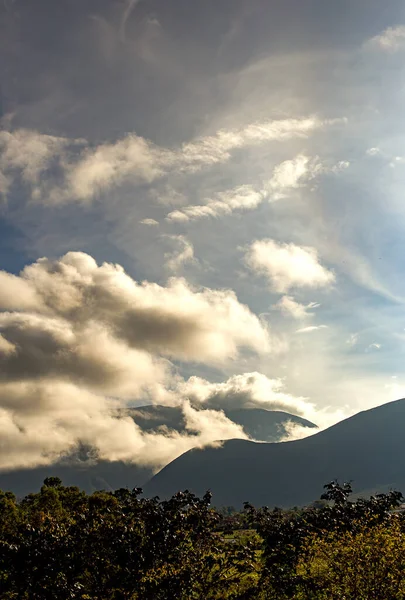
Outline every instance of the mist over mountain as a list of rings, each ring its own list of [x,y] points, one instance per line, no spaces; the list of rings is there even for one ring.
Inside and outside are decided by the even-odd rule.
[[[248,437],[259,441],[274,442],[280,441],[283,437],[288,435],[288,423],[303,427],[316,428],[315,424],[301,417],[283,411],[254,408],[248,409],[242,408],[240,409],[227,409],[223,411],[228,419],[241,426]],[[125,412],[133,417],[143,431],[153,431],[163,427],[181,432],[186,431],[186,422],[181,407],[161,406],[146,406],[137,408],[130,408]]]
[[[200,495],[209,489],[213,492],[213,504],[240,506],[245,500],[257,505],[279,506],[284,507],[307,504],[320,497],[324,484],[333,479],[353,481],[354,492],[384,489],[390,486],[405,490],[405,457],[404,444],[405,422],[405,400],[401,399],[357,414],[325,430],[304,439],[280,443],[259,443],[243,440],[231,440],[224,443],[222,447],[189,451],[162,469],[145,487],[145,492],[148,496],[157,495],[162,498],[169,496],[179,490],[187,489]]]
[[[90,447],[82,447],[74,453],[65,457],[53,465],[28,469],[18,469],[13,471],[0,473],[0,489],[11,490],[19,496],[23,496],[40,488],[44,479],[50,476],[60,477],[65,485],[75,485],[89,493],[99,489],[113,490],[123,487],[133,488],[141,486],[153,476],[153,469],[147,466],[119,461],[108,461],[99,459],[96,452]],[[316,428],[314,424],[300,417],[281,411],[269,411],[261,409],[238,409],[225,411],[227,417],[233,422],[242,426],[244,432],[253,439],[276,442],[288,435],[289,424],[307,428]],[[144,432],[159,432],[176,431],[183,434],[186,430],[186,424],[181,407],[151,406],[132,408],[123,411],[123,415],[130,415]]]

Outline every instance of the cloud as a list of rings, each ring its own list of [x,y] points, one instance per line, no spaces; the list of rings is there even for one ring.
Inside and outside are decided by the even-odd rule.
[[[267,352],[270,348],[270,340],[268,332],[256,316],[244,305],[239,302],[235,294],[229,290],[214,290],[207,288],[192,289],[182,278],[171,278],[166,287],[147,282],[137,283],[120,266],[106,263],[100,266],[89,255],[78,252],[70,252],[55,262],[44,258],[24,268],[19,277],[1,272],[2,285],[0,289],[0,309],[13,310],[8,283],[20,292],[15,299],[15,309],[20,310],[26,309],[37,314],[67,321],[77,330],[92,322],[107,330],[115,339],[131,348],[188,361],[221,362],[237,356],[239,348],[246,347],[258,352]],[[11,312],[5,319],[6,323],[14,316]]]
[[[140,221],[140,223],[149,226],[158,226],[159,224],[160,223],[156,220],[151,218],[145,218]]]
[[[47,201],[51,203],[58,203],[73,200],[88,202],[100,193],[121,184],[128,178],[134,181],[145,182],[151,182],[163,175],[166,169],[174,160],[174,156],[170,151],[157,147],[147,140],[135,135],[130,135],[114,143],[108,143],[100,145],[95,148],[87,148],[83,151],[78,159],[65,165],[65,184],[60,188],[56,186],[49,191]]]
[[[174,222],[185,222],[210,217],[214,218],[231,213],[236,210],[247,210],[255,208],[261,203],[266,196],[265,192],[256,190],[253,186],[247,185],[243,185],[217,194],[216,199],[208,199],[206,204],[202,205],[191,205],[171,212],[167,215],[166,220]]]
[[[377,156],[381,154],[381,150],[377,147],[372,147],[368,149],[367,148],[366,154],[369,156]]]
[[[389,27],[382,32],[368,41],[368,45],[376,47],[386,52],[393,53],[397,52],[405,48],[405,25],[397,25],[399,26]]]
[[[299,155],[291,160],[284,161],[275,168],[272,177],[268,183],[267,188],[270,196],[270,200],[277,200],[285,197],[287,191],[299,187],[299,186],[303,179],[314,176],[317,169],[317,165],[316,160],[311,166],[309,157],[303,155]]]
[[[25,278],[8,273],[4,271],[0,271],[0,310],[25,310],[29,311],[38,309],[38,307],[44,308],[40,294],[36,290]]]
[[[209,410],[197,411],[184,402],[183,409],[187,432],[182,434],[172,431],[161,433],[144,433],[130,417],[116,417],[117,402],[101,395],[97,395],[72,384],[59,382],[47,383],[18,382],[0,386],[0,435],[2,442],[2,451],[0,457],[0,469],[5,470],[51,464],[64,455],[74,451],[80,443],[90,446],[96,450],[99,459],[113,461],[122,460],[158,469],[192,447],[201,447],[209,445],[219,445],[219,440],[234,438],[247,438],[242,428],[226,418],[222,412]]]
[[[197,410],[192,407],[189,402],[184,402],[182,408],[185,419],[186,429],[197,433],[212,440],[217,441],[233,438],[247,439],[247,435],[243,432],[243,427],[234,423],[229,419],[225,415],[221,409],[217,410],[207,409]]]
[[[184,382],[180,382],[176,388],[179,398],[187,398],[195,408],[226,409],[255,408],[263,408],[269,410],[282,410],[299,416],[314,415],[314,406],[305,398],[292,396],[284,391],[284,383],[279,379],[271,379],[261,373],[253,372],[231,376],[226,382],[212,383],[202,378],[194,376]]]
[[[296,332],[297,333],[303,334],[304,333],[308,333],[322,329],[324,329],[328,327],[327,325],[321,325],[317,326],[310,326],[298,329]]]
[[[16,350],[15,346],[7,340],[1,335],[0,336],[0,356],[4,357],[8,357],[10,355],[14,354]]]
[[[346,342],[350,347],[355,347],[353,346],[357,345],[359,338],[359,334],[357,333],[355,333],[350,335]]]
[[[188,362],[202,362],[217,365],[237,357],[240,349],[245,347],[257,352],[268,352],[271,348],[269,332],[256,316],[228,290],[193,289],[182,279],[171,279],[167,286],[133,280],[120,266],[106,263],[99,266],[90,255],[73,251],[54,261],[44,258],[24,268],[19,276],[0,272],[0,437],[2,441],[0,470],[48,464],[73,451],[80,444],[91,445],[101,459],[127,461],[159,468],[191,447],[217,444],[219,440],[237,437],[246,437],[241,427],[227,419],[223,413],[208,406],[193,407],[180,392],[180,378],[168,357]],[[173,403],[182,406],[187,432],[143,433],[131,419],[117,416],[117,410],[135,401]]]
[[[23,180],[33,186],[38,183],[40,177],[51,165],[55,161],[60,163],[60,159],[63,154],[64,150],[69,144],[74,145],[80,144],[80,140],[69,140],[65,138],[51,136],[24,129],[22,129],[12,132],[0,131],[0,170],[11,175],[16,171],[20,173]]]
[[[165,257],[167,261],[165,266],[170,270],[168,271],[176,272],[184,266],[184,264],[191,262],[195,262],[193,245],[182,235],[171,235],[165,237],[175,242],[179,249],[171,253],[166,253]]]
[[[247,347],[257,352],[272,351],[272,341],[266,328],[229,290],[192,289],[183,279],[171,279],[166,287],[147,282],[137,283],[120,266],[105,263],[100,266],[88,254],[72,252],[55,261],[44,258],[24,268],[18,276],[4,272],[0,274],[0,400],[0,434],[3,444],[0,459],[0,470],[49,464],[74,451],[80,443],[92,446],[101,460],[122,460],[158,469],[190,448],[219,444],[218,440],[246,437],[241,427],[228,419],[221,411],[226,408],[257,407],[299,414],[317,423],[315,406],[305,398],[291,395],[285,391],[283,381],[255,372],[232,376],[226,382],[214,383],[199,377],[192,377],[185,381],[176,372],[168,358],[217,364],[236,357],[240,348]],[[186,424],[186,432],[166,431],[143,433],[132,419],[119,416],[118,410],[134,400],[181,406]]]
[[[382,346],[380,343],[372,343],[367,347],[366,352],[377,350],[380,350]]]
[[[278,243],[270,239],[254,241],[248,251],[245,258],[247,266],[257,273],[265,276],[269,281],[270,285],[275,291],[283,293],[292,288],[306,287],[315,288],[331,286],[335,279],[334,274],[319,263],[317,251],[313,248],[307,247],[301,247],[294,244]]]
[[[283,296],[280,300],[274,307],[274,308],[279,310],[286,315],[298,320],[304,319],[313,316],[313,313],[307,312],[312,308],[319,306],[315,303],[311,303],[307,305],[304,305],[294,300],[294,298],[290,296]]]
[[[286,433],[279,439],[279,442],[284,442],[302,439],[309,436],[314,434],[314,431],[294,421],[290,421],[283,423],[283,427]],[[318,427],[317,432],[323,429],[323,427]]]
[[[7,196],[11,183],[11,180],[5,174],[0,171],[0,196],[4,196],[3,197]]]
[[[229,159],[232,151],[248,146],[260,144],[271,141],[283,141],[298,137],[304,138],[317,129],[329,125],[334,124],[336,120],[323,121],[314,116],[302,119],[290,119],[276,120],[254,123],[239,129],[229,130],[221,129],[215,135],[202,138],[190,143],[184,144],[181,149],[181,155],[186,167],[193,169],[193,166],[199,168],[205,164],[223,163]]]
[[[136,6],[140,1],[141,0],[126,0],[126,4],[122,17],[119,31],[121,40],[125,43],[126,41],[126,24],[132,12]]]
[[[80,325],[66,319],[45,315],[38,315],[27,313],[5,312],[0,314],[0,330],[2,337],[10,346],[5,353],[0,343],[0,382],[39,381],[43,380],[58,381],[73,381],[90,390],[129,398],[138,396],[149,388],[153,388],[156,382],[164,382],[167,374],[166,362],[154,357],[146,351],[130,347],[124,342],[111,335],[107,326],[90,320]]]
[[[135,134],[130,134],[119,140],[92,146],[83,140],[73,140],[45,135],[35,131],[21,130],[1,132],[0,141],[0,168],[3,178],[11,177],[13,182],[19,174],[25,184],[29,186],[33,198],[46,204],[58,204],[75,201],[89,203],[100,194],[127,181],[143,184],[159,180],[169,173],[177,176],[196,172],[228,161],[235,150],[274,141],[283,141],[295,138],[304,138],[316,130],[333,124],[340,120],[321,120],[314,116],[300,119],[284,119],[253,123],[239,129],[219,130],[215,134],[198,138],[174,148],[161,147]],[[58,167],[50,170],[51,165]]]
[[[287,197],[289,192],[304,185],[318,175],[329,172],[338,173],[349,166],[348,161],[342,161],[335,165],[329,166],[322,164],[318,159],[299,154],[293,159],[284,161],[275,167],[271,179],[255,186],[249,184],[241,185],[219,193],[213,198],[207,198],[204,204],[196,205],[190,205],[171,211],[165,219],[170,222],[184,223],[210,217],[215,218],[241,210],[252,210],[262,203],[266,199],[273,202]]]
[[[152,200],[162,205],[171,206],[182,206],[187,204],[186,196],[168,184],[164,184],[150,190],[149,195]]]
[[[169,221],[182,223],[207,217],[216,218],[223,215],[228,215],[237,210],[253,210],[266,199],[273,201],[286,197],[287,190],[296,188],[311,171],[314,177],[315,167],[311,170],[309,166],[310,158],[299,154],[296,158],[283,162],[275,167],[271,179],[260,186],[242,185],[217,194],[215,198],[207,199],[205,204],[199,205],[190,205],[170,212],[165,219]]]
[[[184,403],[185,399],[194,409],[227,410],[246,408],[254,408],[283,411],[307,419],[318,426],[318,431],[324,429],[353,414],[353,410],[349,410],[347,406],[343,409],[339,409],[329,406],[323,406],[321,410],[309,398],[289,393],[285,390],[285,381],[277,378],[271,378],[262,373],[255,371],[231,376],[228,380],[217,383],[210,382],[203,378],[194,376],[185,381],[179,381],[175,389],[175,395],[170,399],[173,404],[177,399],[177,403]],[[313,434],[314,430],[299,426],[291,422],[286,428],[286,434],[282,441],[302,438]]]

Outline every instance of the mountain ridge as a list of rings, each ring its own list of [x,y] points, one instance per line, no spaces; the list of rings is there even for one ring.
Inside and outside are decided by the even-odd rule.
[[[168,464],[145,485],[145,494],[166,497],[181,489],[188,489],[200,495],[209,489],[214,493],[213,503],[240,506],[245,500],[257,505],[289,506],[302,505],[313,501],[321,494],[323,485],[332,479],[353,480],[355,491],[393,484],[405,485],[405,453],[404,449],[405,417],[405,400],[401,399],[370,409],[361,411],[324,430],[302,439],[277,443],[258,443],[246,440],[226,440],[220,448],[193,449]]]
[[[45,477],[56,476],[61,478],[65,485],[75,485],[89,493],[98,489],[112,490],[122,487],[141,487],[152,477],[154,472],[152,468],[119,461],[112,462],[98,460],[90,448],[81,448],[76,454],[65,457],[53,465],[21,469],[0,473],[0,489],[13,491],[20,497],[39,490]],[[315,428],[314,424],[300,417],[280,411],[270,411],[252,408],[233,411],[228,411],[228,417],[233,416],[237,422],[243,426],[247,434],[259,439],[270,440],[281,439],[287,432],[285,426],[288,421],[300,425]],[[146,406],[126,409],[121,413],[131,415],[144,432],[157,431],[161,426],[184,433],[186,431],[184,417],[180,408],[155,405]]]

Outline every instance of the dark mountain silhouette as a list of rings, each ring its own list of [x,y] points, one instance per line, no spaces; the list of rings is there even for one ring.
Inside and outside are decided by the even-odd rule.
[[[19,497],[39,490],[45,478],[51,476],[60,477],[65,485],[75,485],[89,493],[95,490],[103,489],[108,490],[124,487],[140,487],[154,475],[152,469],[122,462],[99,461],[92,449],[82,447],[75,454],[64,458],[52,466],[40,467],[32,469],[20,469],[10,472],[0,473],[0,489],[13,491]],[[227,416],[235,422],[243,426],[246,433],[255,439],[266,441],[276,441],[282,439],[286,432],[286,423],[291,422],[308,427],[316,427],[315,425],[299,417],[278,411],[269,411],[258,409],[227,410]],[[144,431],[156,431],[162,428],[169,430],[185,431],[185,422],[180,408],[161,406],[144,406],[123,411],[123,414],[129,414]]]
[[[258,443],[242,440],[229,440],[221,448],[194,449],[184,454],[161,470],[144,488],[146,496],[157,495],[163,498],[185,488],[202,495],[209,488],[213,493],[213,504],[239,506],[246,500],[258,506],[264,505],[285,507],[305,505],[318,498],[322,492],[324,484],[336,478],[342,481],[352,480],[354,491],[387,489],[391,486],[405,493],[405,400],[398,400],[373,409],[361,412],[323,431],[301,440],[279,443]]]

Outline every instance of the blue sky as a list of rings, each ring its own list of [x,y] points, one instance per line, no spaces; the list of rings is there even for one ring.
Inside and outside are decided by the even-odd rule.
[[[121,404],[193,402],[218,409],[217,393],[227,405],[245,398],[245,405],[284,406],[325,426],[353,412],[405,396],[404,357],[405,327],[404,240],[405,130],[404,107],[405,9],[400,0],[327,2],[319,0],[221,0],[190,3],[185,0],[59,0],[4,0],[0,7],[1,130],[0,135],[0,267],[2,271],[0,360],[4,363],[0,405],[8,420],[19,411],[1,397],[28,397],[40,415],[43,395],[52,398],[61,385],[73,385],[78,394],[95,394],[106,412],[112,397]],[[98,380],[81,336],[83,331],[96,342],[103,331],[103,352],[96,365],[108,375]],[[65,424],[59,450],[65,453],[78,441]],[[129,366],[137,360],[150,374],[135,385]],[[10,458],[10,465],[28,464],[23,451]],[[43,429],[53,424],[59,409],[54,405]],[[20,394],[13,388],[23,380],[29,388]],[[105,454],[121,456],[112,441]],[[129,279],[115,277],[122,266]],[[80,309],[90,299],[93,312]],[[109,310],[104,305],[108,288]]]

